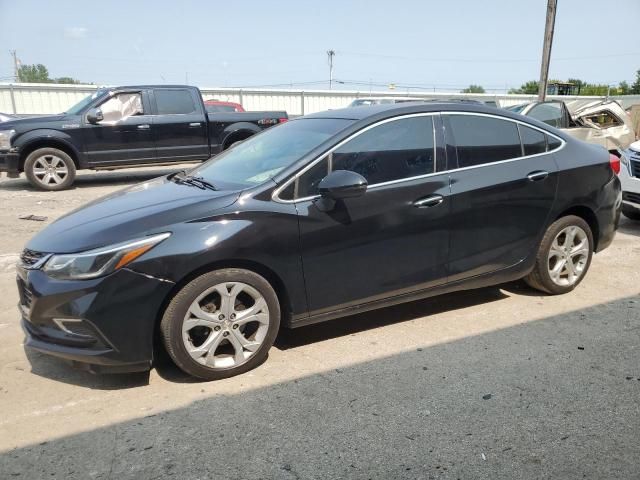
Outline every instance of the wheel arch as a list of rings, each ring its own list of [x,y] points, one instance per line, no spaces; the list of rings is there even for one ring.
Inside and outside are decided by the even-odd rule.
[[[566,209],[557,216],[554,221],[569,215],[574,215],[584,220],[589,226],[593,234],[594,246],[594,251],[597,251],[598,244],[600,236],[600,228],[597,216],[591,208],[583,205],[577,205]]]
[[[79,161],[79,154],[75,148],[67,142],[61,139],[54,137],[40,137],[32,140],[24,145],[20,149],[19,170],[24,172],[24,165],[27,158],[33,151],[42,148],[55,148],[61,150],[71,157],[77,169],[80,168]]]
[[[216,261],[202,266],[186,274],[178,281],[174,285],[165,297],[159,309],[155,320],[154,333],[154,349],[161,345],[160,338],[160,323],[165,312],[169,304],[176,294],[187,284],[199,276],[212,271],[228,268],[238,268],[251,271],[261,276],[267,280],[274,290],[280,303],[281,317],[281,326],[289,326],[291,322],[292,307],[289,295],[284,283],[277,273],[265,265],[251,260],[239,259],[226,260]]]

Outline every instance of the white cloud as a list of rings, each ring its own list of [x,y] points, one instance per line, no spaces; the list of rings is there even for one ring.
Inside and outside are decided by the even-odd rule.
[[[88,29],[84,27],[68,27],[64,29],[64,36],[65,38],[76,39],[85,38],[87,33]]]

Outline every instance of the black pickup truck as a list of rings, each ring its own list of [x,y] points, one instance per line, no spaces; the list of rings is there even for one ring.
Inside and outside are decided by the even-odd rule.
[[[99,89],[60,115],[34,117],[11,120],[0,125],[0,171],[14,178],[24,171],[31,185],[44,190],[61,190],[73,185],[77,169],[108,170],[135,166],[162,165],[204,160],[266,128],[288,120],[287,112],[207,113],[200,92],[195,86],[129,86]]]

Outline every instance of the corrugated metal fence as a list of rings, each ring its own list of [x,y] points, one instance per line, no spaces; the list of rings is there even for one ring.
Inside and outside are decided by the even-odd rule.
[[[338,90],[293,90],[218,88],[201,88],[204,99],[215,99],[240,103],[248,110],[285,110],[292,116],[345,107],[356,98],[372,96],[392,97],[397,96],[431,99],[465,98],[492,101],[503,107],[527,102],[535,99],[536,95],[513,95],[438,93],[356,91]],[[0,112],[22,114],[46,114],[62,112],[95,90],[97,86],[89,85],[23,84],[0,83]],[[611,97],[621,102],[625,108],[635,104],[640,104],[640,95]],[[559,98],[566,101],[576,99],[582,100],[599,99],[604,97],[564,97],[550,97]]]

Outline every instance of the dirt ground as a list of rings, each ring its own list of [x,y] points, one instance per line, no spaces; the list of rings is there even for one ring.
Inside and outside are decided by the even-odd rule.
[[[314,478],[525,479],[640,478],[640,224],[623,220],[613,246],[595,256],[588,277],[572,294],[554,297],[542,295],[518,283],[435,298],[281,333],[266,363],[248,374],[218,382],[199,382],[184,376],[164,358],[149,374],[98,376],[72,369],[62,361],[23,349],[13,265],[26,240],[50,221],[92,199],[136,182],[167,173],[169,169],[137,170],[80,174],[76,188],[56,194],[31,190],[24,179],[0,180],[0,479],[144,479],[173,477],[184,479]],[[46,222],[18,219],[29,214],[47,216]]]

